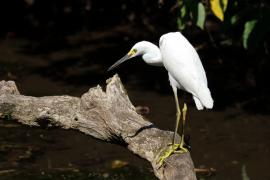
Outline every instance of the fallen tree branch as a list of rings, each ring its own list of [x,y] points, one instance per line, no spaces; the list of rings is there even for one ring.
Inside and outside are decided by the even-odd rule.
[[[100,86],[92,88],[80,98],[68,96],[58,96],[34,97],[21,95],[13,81],[0,81],[0,118],[6,118],[13,119],[23,124],[31,126],[40,126],[46,128],[56,126],[66,129],[75,129],[101,140],[120,144],[125,146],[132,152],[149,161],[152,165],[155,174],[159,179],[166,180],[171,180],[180,179],[191,180],[196,179],[193,163],[189,153],[178,154],[174,154],[167,159],[163,166],[159,167],[156,163],[159,157],[168,146],[171,141],[173,133],[168,131],[164,131],[157,128],[149,121],[144,120],[142,116],[136,113],[136,109],[131,103],[119,77],[116,75],[107,81],[106,93]]]

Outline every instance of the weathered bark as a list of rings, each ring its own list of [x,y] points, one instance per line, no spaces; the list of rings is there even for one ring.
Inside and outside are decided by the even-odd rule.
[[[159,167],[156,163],[159,157],[168,146],[171,141],[173,133],[168,131],[164,131],[157,128],[150,122],[143,119],[141,115],[137,114],[135,108],[131,103],[125,90],[118,76],[116,75],[107,81],[106,93],[100,86],[92,88],[80,98],[68,96],[57,96],[37,97],[25,96],[20,94],[14,82],[10,81],[0,81],[0,118],[9,118],[30,126],[41,126],[45,127],[56,126],[66,129],[75,129],[99,139],[120,144],[126,146],[129,150],[143,158],[147,159],[152,165],[155,174],[159,179],[168,180],[182,179],[189,180],[196,179],[193,163],[189,153],[178,154],[174,154],[167,159],[163,166]]]

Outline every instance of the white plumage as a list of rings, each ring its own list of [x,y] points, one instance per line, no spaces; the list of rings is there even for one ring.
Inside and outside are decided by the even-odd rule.
[[[159,66],[164,66],[168,72],[169,76],[169,80],[175,94],[177,94],[177,88],[188,92],[192,94],[197,108],[198,110],[202,110],[204,107],[210,110],[213,106],[213,100],[209,88],[208,89],[206,74],[200,59],[195,49],[183,35],[179,32],[173,32],[162,35],[159,42],[159,48],[155,45],[151,43],[146,41],[142,41],[135,44],[129,52],[129,53],[122,58],[110,67],[109,70],[114,68],[123,62],[136,56],[142,55],[144,61],[150,65]]]
[[[182,89],[192,94],[196,105],[197,109],[201,110],[204,107],[211,109],[213,106],[213,100],[211,96],[210,90],[208,88],[206,75],[200,59],[196,51],[186,38],[179,32],[175,32],[173,33],[169,33],[161,36],[159,44],[163,63],[169,74],[169,80],[171,85],[173,89],[177,88]]]
[[[176,122],[174,134],[172,142],[172,148],[169,148],[160,158],[158,162],[162,164],[164,160],[172,154],[176,152],[188,152],[188,150],[185,146],[184,137],[184,129],[186,118],[187,107],[185,102],[181,113],[179,102],[178,100],[177,89],[181,89],[188,92],[192,94],[195,103],[198,110],[202,110],[204,107],[210,110],[213,106],[213,100],[209,88],[208,89],[206,74],[200,59],[195,49],[183,35],[179,32],[173,32],[162,35],[159,42],[159,48],[155,45],[151,43],[146,41],[142,41],[135,44],[129,52],[129,53],[119,60],[108,69],[110,70],[114,68],[123,62],[136,56],[142,55],[143,60],[149,65],[160,66],[164,66],[168,72],[169,80],[173,90],[175,99],[177,113],[176,118]],[[179,123],[182,116],[182,128],[180,144],[176,144],[176,137],[178,129]]]

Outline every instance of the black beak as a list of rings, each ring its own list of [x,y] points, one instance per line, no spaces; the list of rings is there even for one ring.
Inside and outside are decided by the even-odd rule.
[[[115,68],[121,64],[122,63],[129,59],[130,57],[127,53],[126,55],[116,62],[109,68],[108,69],[107,71],[109,71]]]

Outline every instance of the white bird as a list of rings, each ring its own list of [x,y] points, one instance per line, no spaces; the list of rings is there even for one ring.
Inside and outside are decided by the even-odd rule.
[[[157,66],[164,66],[168,72],[169,80],[174,93],[176,105],[177,113],[176,125],[173,138],[173,150],[167,153],[166,157],[162,157],[161,161],[162,161],[171,154],[179,150],[182,152],[187,152],[187,150],[184,146],[184,128],[186,112],[187,111],[186,104],[184,104],[183,113],[182,132],[180,145],[175,143],[175,139],[181,115],[180,107],[178,100],[177,89],[181,89],[188,92],[192,94],[195,103],[198,110],[202,110],[204,107],[210,110],[213,106],[213,100],[209,88],[208,89],[206,74],[198,54],[194,48],[186,38],[179,32],[171,32],[161,36],[159,42],[159,48],[155,45],[147,41],[143,41],[136,43],[126,55],[111,66],[108,70],[110,70],[114,68],[123,62],[134,57],[141,55],[143,59],[147,64]]]

